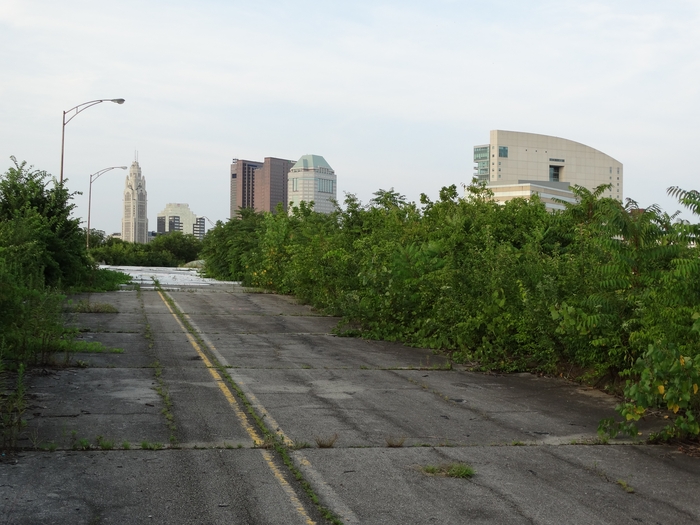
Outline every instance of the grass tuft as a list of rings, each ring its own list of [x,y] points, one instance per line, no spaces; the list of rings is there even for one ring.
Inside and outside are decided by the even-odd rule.
[[[299,440],[293,440],[289,446],[290,450],[298,450],[308,448],[312,447],[311,446],[311,444],[307,442]]]
[[[469,464],[461,462],[452,463],[437,465],[426,465],[421,467],[421,470],[425,473],[430,475],[466,479],[473,477],[475,474],[475,470]]]
[[[406,437],[405,436],[399,437],[387,436],[385,439],[388,448],[399,448],[403,446],[406,439]]]
[[[107,303],[91,302],[87,299],[83,299],[71,305],[69,303],[69,311],[77,313],[118,313],[118,310],[112,305]]]
[[[315,442],[319,448],[332,448],[339,437],[337,433],[335,433],[332,435],[327,437],[315,436]]]

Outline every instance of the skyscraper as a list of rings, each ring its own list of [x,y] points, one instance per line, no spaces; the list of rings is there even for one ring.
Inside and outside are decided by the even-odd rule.
[[[139,163],[135,160],[130,167],[129,174],[126,178],[123,201],[122,240],[130,242],[143,243],[148,243],[147,195],[145,179],[142,175]]]
[[[168,203],[162,211],[157,214],[157,234],[163,234],[175,231],[179,231],[185,234],[189,234],[193,235],[201,240],[203,238],[205,231],[204,217],[197,217],[190,209],[188,204],[182,203]]]
[[[282,203],[286,211],[287,204],[287,175],[294,162],[290,160],[266,157],[263,162],[234,159],[231,165],[230,192],[230,217],[235,217],[239,208],[251,208],[257,211],[274,211],[278,204]]]
[[[332,200],[336,200],[337,188],[337,178],[334,171],[322,156],[314,155],[303,155],[294,165],[291,169],[288,176],[288,192],[290,204],[297,207],[301,201],[314,202],[314,211],[325,213],[330,213],[336,208]]]

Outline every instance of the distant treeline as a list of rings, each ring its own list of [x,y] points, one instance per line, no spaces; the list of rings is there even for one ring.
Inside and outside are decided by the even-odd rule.
[[[454,360],[486,370],[543,372],[603,385],[623,393],[626,400],[619,407],[624,423],[604,422],[600,430],[634,432],[633,424],[651,408],[667,407],[671,423],[662,436],[697,435],[700,406],[700,261],[697,243],[700,225],[681,221],[654,206],[643,209],[630,199],[624,204],[601,196],[608,185],[593,191],[574,187],[579,203],[550,214],[536,197],[497,204],[486,187],[473,183],[460,198],[455,186],[443,188],[436,203],[422,195],[419,206],[393,191],[378,191],[368,205],[363,205],[351,194],[334,214],[318,214],[304,204],[290,213],[257,213],[243,209],[239,218],[217,224],[204,238],[202,253],[208,276],[293,295],[323,311],[343,317],[345,333],[402,342],[448,351]],[[700,210],[700,193],[673,188],[668,191],[697,216]]]
[[[197,259],[202,245],[201,241],[192,234],[184,234],[180,232],[173,232],[158,236],[146,244],[126,242],[116,238],[106,238],[100,234],[92,234],[89,253],[95,261],[109,265],[126,266],[153,266],[176,267]]]

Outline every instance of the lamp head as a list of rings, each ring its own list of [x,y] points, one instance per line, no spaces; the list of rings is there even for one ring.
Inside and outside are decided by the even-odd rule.
[[[125,101],[125,99],[121,98],[117,99],[111,99],[111,101],[116,103],[119,104],[123,104]]]

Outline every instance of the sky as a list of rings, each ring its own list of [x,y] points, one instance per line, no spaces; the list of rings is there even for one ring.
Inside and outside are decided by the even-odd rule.
[[[62,112],[89,100],[125,98],[123,106],[106,102],[83,111],[66,126],[64,177],[75,195],[76,215],[86,221],[90,174],[111,166],[129,166],[137,154],[147,184],[149,229],[156,230],[156,216],[169,202],[188,203],[193,212],[214,222],[229,217],[229,182],[231,158],[259,160],[269,156],[295,160],[305,154],[322,155],[338,175],[339,201],[347,191],[366,203],[378,189],[392,189],[417,202],[422,192],[434,200],[443,185],[470,183],[474,170],[472,146],[488,142],[492,128],[557,136],[583,143],[624,163],[624,196],[646,206],[655,203],[671,214],[682,207],[665,192],[671,186],[699,190],[698,165],[691,164],[700,140],[700,1],[651,2],[647,0],[485,0],[353,0],[160,1],[0,0],[0,174],[12,166],[11,156],[58,177],[60,168]],[[91,227],[111,233],[120,231],[125,171],[112,169],[92,184]]]

